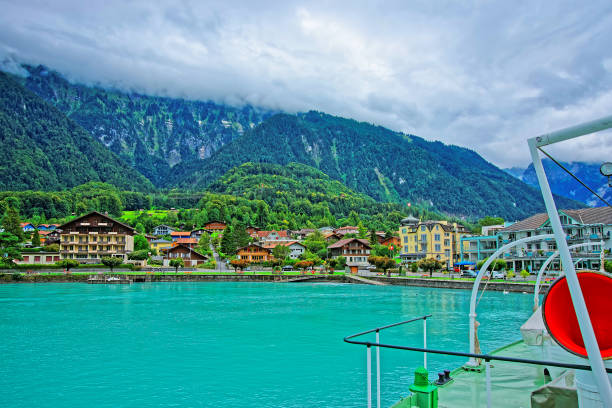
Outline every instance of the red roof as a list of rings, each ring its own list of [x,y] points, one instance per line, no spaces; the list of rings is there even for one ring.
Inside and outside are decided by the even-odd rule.
[[[195,238],[179,238],[178,240],[177,238],[177,243],[182,244],[197,244],[198,242],[199,241]]]
[[[288,237],[287,231],[285,230],[275,231],[271,230],[273,231],[257,231],[257,236],[261,238],[262,238],[266,237],[272,233],[277,233],[279,237]]]
[[[174,236],[184,236],[189,237],[191,233],[192,232],[186,231],[174,231],[169,235]]]

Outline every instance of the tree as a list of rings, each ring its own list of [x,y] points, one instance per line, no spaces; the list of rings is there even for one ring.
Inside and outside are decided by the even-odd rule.
[[[223,236],[221,240],[220,247],[220,251],[227,256],[227,255],[231,255],[235,254],[236,247],[234,246],[233,239],[233,231],[231,227],[232,226],[228,226],[223,233]]]
[[[247,232],[245,226],[241,224],[238,224],[234,227],[232,239],[233,250],[232,254],[235,254],[237,248],[240,248],[248,245],[250,241],[250,236]]]
[[[148,255],[149,251],[147,249],[143,249],[141,250],[133,251],[127,255],[128,259],[133,260],[144,260],[148,259]]]
[[[337,259],[332,258],[332,259],[327,260],[327,264],[331,270],[335,269],[338,263]]]
[[[340,256],[336,258],[337,264],[338,269],[345,269],[347,261],[345,257],[344,256]]]
[[[524,270],[521,270],[520,275],[523,279],[527,279],[527,278],[530,274],[526,269],[522,269]]]
[[[394,260],[388,257],[378,256],[370,256],[367,261],[371,264],[376,266],[377,268],[382,269],[385,274],[387,274],[387,270],[396,266],[396,264]]]
[[[299,269],[303,269],[302,270],[304,273],[306,270],[314,265],[314,262],[312,261],[303,260],[303,261],[296,262],[294,266]]]
[[[59,244],[49,244],[51,245],[46,245],[43,247],[45,251],[50,252],[59,252]]]
[[[437,259],[431,258],[424,258],[418,262],[420,268],[427,272],[428,271],[430,275],[431,278],[432,276],[434,271],[439,270],[443,267],[443,266],[442,262],[438,261]]]
[[[147,252],[150,248],[148,241],[143,235],[135,235],[134,238],[134,251],[147,250]]]
[[[372,247],[373,246],[378,244],[378,237],[377,237],[375,229],[371,229],[370,232],[369,241]]]
[[[210,245],[211,241],[209,233],[203,232],[198,243],[198,248],[203,251],[206,251],[210,249]]]
[[[288,246],[282,245],[278,245],[272,249],[272,254],[274,258],[279,260],[283,260],[289,256],[291,250]]]
[[[71,268],[77,268],[80,264],[77,260],[71,259],[63,259],[63,260],[55,262],[55,264],[65,269],[67,273],[69,273]]]
[[[11,234],[17,237],[20,243],[23,239],[23,230],[21,226],[21,221],[19,215],[19,213],[15,207],[11,206],[7,206],[7,207],[2,220],[2,226],[6,232]]]
[[[248,260],[242,259],[234,259],[230,261],[230,264],[235,268],[235,272],[239,271],[238,270],[238,269],[242,270],[249,264]]]
[[[110,268],[110,272],[113,273],[114,268],[117,267],[123,263],[123,259],[116,257],[103,257],[101,260],[102,264]]]
[[[604,261],[604,270],[609,273],[612,273],[612,261]]]
[[[19,239],[14,235],[8,232],[0,232],[0,264],[4,267],[10,267],[14,266],[14,259],[22,260],[18,245]]]
[[[178,258],[174,258],[170,260],[169,264],[170,266],[175,268],[175,274],[178,274],[178,268],[181,267],[181,268],[184,267],[184,262],[183,258],[179,257]]]
[[[41,242],[39,233],[37,229],[33,233],[31,242],[33,247],[39,247],[41,246]]]
[[[417,273],[419,268],[419,266],[418,262],[414,262],[410,264],[410,269],[412,273]]]
[[[145,227],[142,222],[141,224],[140,222],[136,224],[135,227],[134,227],[137,232],[143,234],[141,233],[145,233]]]

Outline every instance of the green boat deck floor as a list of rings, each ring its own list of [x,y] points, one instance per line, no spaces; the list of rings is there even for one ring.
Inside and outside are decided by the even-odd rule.
[[[544,366],[532,365],[498,361],[491,361],[491,384],[492,406],[500,408],[509,407],[522,407],[527,408],[531,406],[530,398],[532,392],[547,382],[544,377]],[[453,381],[438,388],[438,407],[445,408],[485,407],[487,403],[486,384],[486,376],[483,363],[482,372],[468,371],[461,368],[455,369],[451,374]],[[518,341],[495,351],[491,355],[496,355],[528,359],[553,361],[557,360],[549,354],[554,349],[559,347],[549,343],[543,346],[528,346],[522,341]],[[562,368],[548,367],[552,378],[556,378],[566,370]],[[568,358],[562,361],[570,363],[584,363],[579,357],[575,357],[568,354]],[[430,373],[430,380],[434,379],[436,373]],[[395,407],[402,407],[401,401]]]

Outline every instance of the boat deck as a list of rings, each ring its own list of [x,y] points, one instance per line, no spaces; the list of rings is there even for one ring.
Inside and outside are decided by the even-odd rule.
[[[499,408],[512,407],[531,408],[531,393],[546,383],[543,366],[522,364],[500,361],[493,361],[490,368],[492,405]],[[454,370],[451,374],[453,380],[445,385],[438,387],[438,407],[443,408],[487,407],[486,381],[484,364],[481,371],[468,371],[461,367]],[[489,354],[537,360],[556,360],[550,355],[555,353],[554,349],[559,347],[549,343],[542,346],[528,346],[521,340],[501,348]],[[553,379],[559,376],[567,369],[554,367],[547,367]],[[570,363],[581,363],[580,358],[571,356],[563,361]],[[394,407],[398,408],[407,406],[409,397],[397,403]],[[432,380],[432,372],[429,379]]]

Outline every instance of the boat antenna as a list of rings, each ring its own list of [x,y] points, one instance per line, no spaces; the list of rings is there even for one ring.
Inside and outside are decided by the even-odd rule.
[[[608,206],[612,208],[612,206],[608,201],[603,198],[596,192],[587,185],[569,170],[561,163],[555,159],[549,154],[540,147],[537,147],[538,149],[562,169],[577,181]]]

